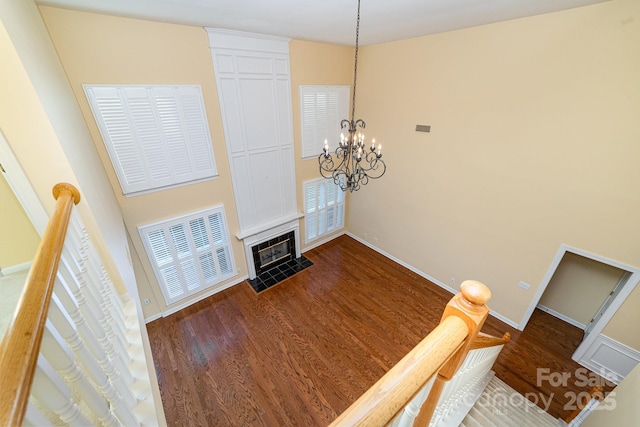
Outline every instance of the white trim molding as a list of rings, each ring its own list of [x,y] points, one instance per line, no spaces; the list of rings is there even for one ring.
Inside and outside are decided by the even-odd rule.
[[[6,267],[2,267],[0,270],[0,276],[7,276],[25,271],[27,271],[31,268],[32,262],[33,261],[28,261],[23,263],[22,263],[11,266]]]
[[[241,237],[257,233],[254,229],[276,227],[270,223],[281,221],[281,224],[298,215],[295,170],[294,143],[288,38],[205,27],[208,35],[229,164]]]
[[[597,335],[601,333],[604,327],[640,281],[640,268],[624,264],[617,261],[576,248],[568,245],[562,244],[558,250],[530,303],[528,308],[517,327],[518,330],[524,330],[528,322],[566,252],[570,252],[602,263],[607,264],[632,273],[623,289],[619,293],[613,300],[610,305],[593,327],[593,328],[575,353],[583,355],[581,348],[586,343],[591,344]]]
[[[203,27],[208,35],[210,48],[218,48],[238,50],[259,51],[284,54],[289,54],[289,44],[291,38],[255,33],[208,27]]]
[[[0,155],[5,171],[4,175],[13,192],[31,221],[39,236],[43,235],[49,220],[49,216],[27,176],[26,175],[1,129],[0,130]]]
[[[596,338],[594,342],[586,351],[584,356],[579,360],[574,359],[581,365],[615,383],[619,384],[624,378],[640,361],[640,352],[623,344],[604,335],[600,334]]]
[[[337,232],[324,239],[311,242],[313,243],[308,245],[305,248],[301,249],[301,252],[304,253],[313,249],[314,249],[339,237],[348,233],[342,229]]]

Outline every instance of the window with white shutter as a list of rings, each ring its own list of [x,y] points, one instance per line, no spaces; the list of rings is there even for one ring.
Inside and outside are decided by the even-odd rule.
[[[138,228],[150,261],[166,302],[169,305],[221,282],[235,275],[234,261],[223,207],[218,206],[213,208]]]
[[[326,138],[330,147],[335,148],[340,140],[340,122],[348,117],[350,86],[318,86],[300,85],[302,128],[302,159],[317,158],[322,152]]]
[[[86,95],[124,194],[129,195],[205,179],[217,176],[217,172],[201,89],[198,85],[159,86],[155,85],[144,86],[128,85],[115,86],[96,85],[83,85]]]
[[[321,237],[344,227],[345,205],[345,194],[333,181],[324,179],[309,181],[303,183],[303,188],[305,203],[305,242],[308,243]]]

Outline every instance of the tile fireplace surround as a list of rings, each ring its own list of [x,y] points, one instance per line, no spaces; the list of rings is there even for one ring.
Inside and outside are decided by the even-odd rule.
[[[243,238],[249,273],[249,283],[256,292],[263,291],[313,264],[300,253],[299,226],[299,221],[296,219],[280,225]],[[287,247],[286,253],[281,250]]]

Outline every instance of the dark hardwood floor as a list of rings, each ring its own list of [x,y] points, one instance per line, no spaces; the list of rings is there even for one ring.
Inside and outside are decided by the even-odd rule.
[[[343,236],[304,254],[314,265],[259,295],[245,282],[208,298],[166,318],[159,319],[147,325],[167,420],[170,426],[326,426],[397,362],[438,324],[444,307],[452,295],[443,289],[348,237]],[[490,316],[482,331],[499,336],[508,331],[513,335],[494,367],[497,376],[541,406],[552,396],[549,412],[555,417],[565,416],[573,412],[563,407],[572,399],[569,393],[589,390],[591,386],[578,387],[575,373],[581,367],[569,358],[581,339],[582,331],[537,310],[525,331],[520,332]],[[553,388],[549,381],[538,381],[536,368],[548,368],[550,373],[567,371],[572,377],[565,386]]]

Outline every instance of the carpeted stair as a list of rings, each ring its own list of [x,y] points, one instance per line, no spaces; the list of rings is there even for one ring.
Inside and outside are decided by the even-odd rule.
[[[556,427],[560,425],[558,421],[531,402],[500,380],[494,376],[460,425],[464,427],[545,427]]]

